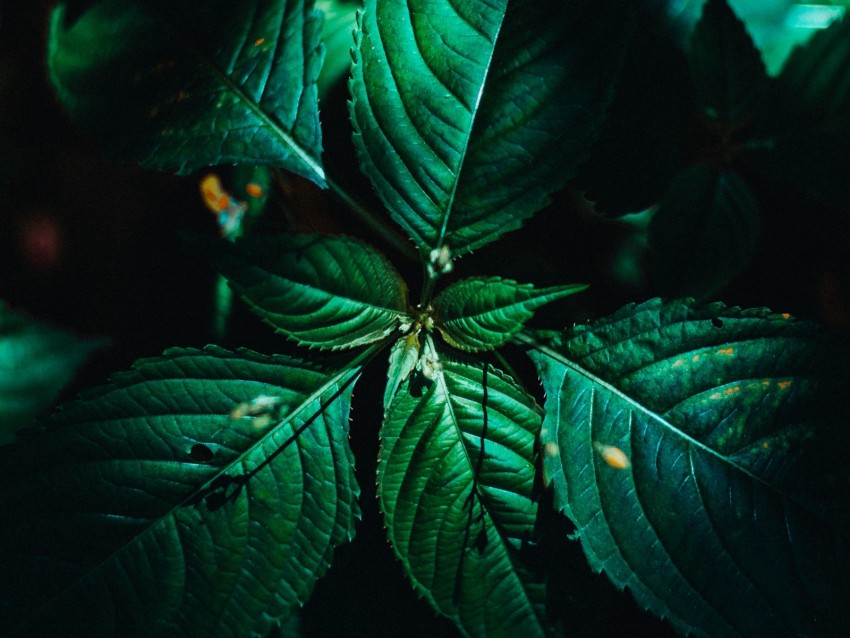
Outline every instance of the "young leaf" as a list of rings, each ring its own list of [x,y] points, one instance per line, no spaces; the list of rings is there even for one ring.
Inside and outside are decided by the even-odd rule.
[[[543,585],[523,566],[522,546],[531,536],[537,509],[531,498],[534,475],[533,457],[534,439],[541,417],[535,402],[509,378],[487,364],[463,363],[438,355],[429,337],[423,349],[420,371],[402,385],[384,420],[378,474],[380,499],[390,541],[415,587],[436,610],[453,620],[465,636],[544,636]]]
[[[680,172],[666,192],[649,226],[649,242],[653,280],[663,293],[672,296],[685,294],[703,297],[709,296],[727,284],[747,265],[757,248],[760,228],[760,218],[755,198],[745,183],[734,171],[721,169],[707,164],[697,164]]]
[[[354,238],[311,235],[279,235],[243,239],[236,243],[218,242],[213,253],[214,263],[256,314],[279,331],[303,345],[334,349],[355,347],[378,340],[388,335],[407,318],[407,287],[388,260],[376,250]]]
[[[350,393],[364,355],[338,369],[326,369],[281,356],[271,357],[210,347],[203,351],[173,349],[160,358],[139,361],[133,371],[116,376],[111,384],[54,413],[44,433],[0,449],[0,544],[4,553],[0,584],[0,631],[3,635],[184,636],[266,635],[276,621],[284,619],[306,601],[318,577],[327,569],[335,546],[353,537],[358,493],[347,436]]]
[[[483,5],[473,1],[367,0],[360,20],[353,66],[351,116],[355,129],[355,143],[361,165],[393,217],[408,232],[424,256],[446,244],[458,257],[514,229],[546,203],[548,195],[563,185],[583,158],[593,139],[610,96],[610,88],[630,27],[621,2],[571,2],[568,8],[554,0],[500,0]]]
[[[419,339],[419,334],[412,332],[397,340],[390,352],[387,376],[387,383],[384,396],[384,412],[386,413],[401,384],[410,377],[419,362],[421,345]]]
[[[356,24],[356,13],[360,3],[353,0],[316,0],[316,8],[323,12],[324,18],[322,33],[322,41],[326,51],[324,62],[317,81],[317,88],[320,99],[324,99],[328,93],[342,78],[350,68],[352,37]]]
[[[638,306],[629,306],[592,326],[578,326],[543,346],[524,336],[548,394],[542,433],[545,477],[554,484],[556,505],[571,517],[593,570],[603,570],[618,588],[629,587],[640,605],[669,620],[682,632],[705,636],[833,636],[843,634],[850,618],[846,602],[850,595],[848,538],[850,479],[845,458],[850,442],[847,426],[850,410],[843,396],[850,377],[848,350],[817,331],[816,327],[765,311],[654,300]]]
[[[103,343],[76,338],[70,334],[33,321],[12,312],[0,301],[0,444],[10,442],[16,431],[28,425],[39,412],[47,408],[93,350],[100,347]]]
[[[750,113],[759,99],[767,81],[767,75],[759,52],[755,47],[743,24],[729,7],[726,0],[708,0],[691,39],[689,58],[695,85],[697,102],[705,115],[711,120],[727,125],[737,124]]]
[[[449,344],[460,349],[469,351],[488,350],[504,345],[533,315],[536,309],[553,301],[584,290],[587,285],[567,285],[536,290],[531,284],[519,284],[514,281],[494,278],[472,278],[460,281],[446,288],[433,302],[435,325]]]
[[[320,160],[321,143],[315,82],[323,59],[319,38],[321,18],[310,0],[247,0],[235,3],[224,0],[189,0],[177,3],[160,0],[104,0],[91,7],[71,26],[66,25],[66,4],[60,4],[51,14],[47,60],[50,78],[60,100],[73,117],[113,155],[140,163],[143,167],[187,173],[206,165],[239,163],[280,166],[324,185],[324,174]]]

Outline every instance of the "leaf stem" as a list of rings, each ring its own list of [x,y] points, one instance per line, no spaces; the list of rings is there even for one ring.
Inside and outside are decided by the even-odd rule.
[[[391,227],[352,197],[338,182],[326,176],[325,181],[328,187],[335,197],[345,205],[358,221],[362,222],[370,230],[380,237],[405,258],[411,261],[420,261],[420,255],[410,244],[402,239]]]

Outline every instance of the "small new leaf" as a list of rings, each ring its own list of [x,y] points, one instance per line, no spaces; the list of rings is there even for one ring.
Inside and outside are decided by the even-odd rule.
[[[351,237],[308,235],[279,235],[243,239],[235,243],[222,241],[215,244],[211,254],[215,265],[255,313],[277,330],[303,345],[331,349],[351,348],[379,340],[388,335],[407,319],[407,287],[388,259],[369,246]]]
[[[592,568],[604,571],[618,588],[629,587],[640,605],[669,620],[682,632],[705,636],[834,636],[844,634],[850,621],[847,537],[850,478],[845,457],[850,444],[850,409],[844,395],[850,380],[850,354],[846,346],[819,332],[815,326],[764,310],[742,310],[715,304],[656,300],[626,308],[594,324],[578,326],[542,345],[524,336],[546,389],[546,415],[541,432],[542,449],[557,452],[544,455],[544,477],[554,485],[555,504],[572,519]]]
[[[143,167],[187,173],[204,166],[235,163],[283,167],[324,186],[316,82],[323,56],[320,42],[321,18],[310,0],[188,0],[175,3],[162,0],[104,0],[93,5],[74,24],[66,25],[66,4],[61,4],[51,13],[47,60],[50,79],[62,104],[74,118],[116,158],[139,162]]]
[[[490,350],[501,346],[511,339],[533,315],[535,310],[544,305],[586,289],[587,285],[568,285],[538,289],[529,284],[495,278],[470,278],[450,285],[434,300],[433,309],[435,325],[449,344],[465,351]]]

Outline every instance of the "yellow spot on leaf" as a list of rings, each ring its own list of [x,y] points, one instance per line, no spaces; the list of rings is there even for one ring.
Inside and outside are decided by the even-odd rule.
[[[714,392],[716,393],[711,394],[709,398],[712,400],[716,400],[721,399],[723,395],[719,392]]]
[[[785,319],[787,320],[791,318],[791,315],[788,313],[782,313],[781,316]]]
[[[764,441],[762,444],[762,447],[765,449],[769,449],[770,445],[768,441]]]
[[[543,449],[545,455],[554,458],[559,454],[559,448],[557,444],[551,441],[544,444]]]
[[[768,380],[765,380],[761,382],[761,385],[766,386],[768,386],[772,383]]]
[[[740,391],[740,386],[734,386],[724,390],[723,393],[725,395],[731,395],[736,393]]]
[[[677,368],[681,367],[685,365],[685,360],[681,358],[679,359],[678,359],[672,364],[672,368]]]
[[[200,181],[200,190],[204,203],[211,212],[217,213],[227,208],[229,201],[227,195],[224,191],[219,177],[215,174],[208,174]]]
[[[265,39],[263,38],[259,38],[254,42],[254,46],[257,47],[261,46],[265,41]]]
[[[617,447],[603,444],[598,442],[594,442],[593,447],[600,455],[605,462],[611,467],[618,469],[626,469],[630,467],[631,463],[629,458],[622,450]]]
[[[696,362],[700,359],[700,355],[693,355],[692,360],[694,362]]]
[[[729,347],[727,348],[718,350],[718,354],[726,356],[730,356],[734,354],[734,349],[733,347]]]

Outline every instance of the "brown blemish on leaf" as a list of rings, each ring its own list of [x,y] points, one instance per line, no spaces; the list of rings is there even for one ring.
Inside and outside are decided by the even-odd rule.
[[[780,389],[786,389],[791,386],[792,382],[791,380],[784,380],[786,381],[781,381],[776,385],[778,385]]]
[[[259,38],[254,42],[254,46],[257,47],[261,46],[265,41],[265,39],[263,38]]]

